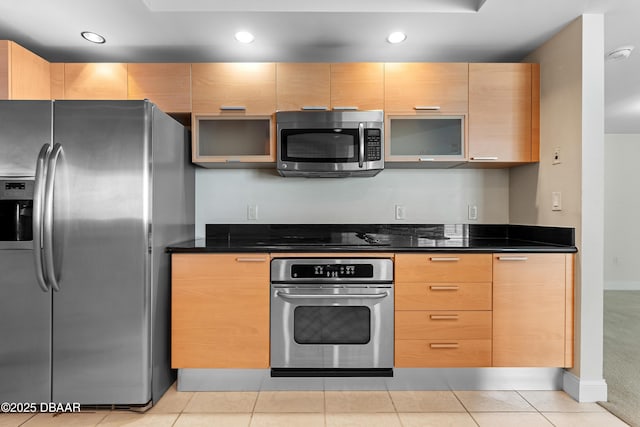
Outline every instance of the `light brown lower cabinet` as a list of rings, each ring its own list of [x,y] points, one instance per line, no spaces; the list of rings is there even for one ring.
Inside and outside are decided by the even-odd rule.
[[[493,259],[494,270],[493,285],[493,366],[504,367],[572,367],[573,360],[573,254],[494,254]]]
[[[172,326],[171,363],[173,368],[269,368],[269,254],[172,254]]]

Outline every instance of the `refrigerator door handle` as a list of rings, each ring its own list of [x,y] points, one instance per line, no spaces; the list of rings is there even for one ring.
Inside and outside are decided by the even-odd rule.
[[[43,264],[43,211],[45,183],[47,175],[47,165],[51,151],[51,145],[47,143],[42,146],[37,158],[34,186],[33,207],[33,221],[32,225],[33,231],[33,251],[34,255],[36,279],[39,286],[44,292],[48,292],[50,289],[47,282]]]
[[[47,173],[44,196],[45,203],[44,204],[43,248],[45,273],[53,290],[59,291],[60,287],[55,272],[55,267],[53,245],[53,207],[54,202],[53,197],[57,162],[63,147],[59,144],[55,144],[48,160],[47,169]]]

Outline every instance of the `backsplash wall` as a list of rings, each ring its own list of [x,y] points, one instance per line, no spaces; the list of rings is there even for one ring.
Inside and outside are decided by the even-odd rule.
[[[209,169],[197,168],[196,173],[196,238],[204,237],[206,223],[509,223],[509,173],[507,169],[420,169],[386,169],[373,178],[327,178],[319,179],[297,178],[283,178],[271,169]],[[478,209],[478,219],[474,221],[468,219],[468,204],[476,205]],[[407,219],[395,220],[396,205],[402,205]],[[257,220],[248,220],[249,206],[257,206]]]

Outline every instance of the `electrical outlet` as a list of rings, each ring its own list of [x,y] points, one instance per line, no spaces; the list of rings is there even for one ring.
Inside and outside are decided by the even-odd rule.
[[[557,147],[554,149],[552,165],[560,164],[561,163],[560,154],[560,149],[561,148]]]
[[[258,218],[258,206],[256,205],[247,205],[247,219],[250,220],[257,220]]]
[[[405,205],[395,205],[395,219],[398,220],[405,220],[406,218],[406,210],[404,206]]]
[[[468,219],[471,220],[477,220],[478,218],[478,210],[477,205],[470,205],[472,204],[468,205]]]

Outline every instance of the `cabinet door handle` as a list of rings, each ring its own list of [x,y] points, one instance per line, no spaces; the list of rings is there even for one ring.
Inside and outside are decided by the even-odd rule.
[[[239,257],[235,259],[238,262],[265,262],[266,260],[266,258],[259,258],[243,257]]]
[[[460,258],[456,257],[429,257],[430,261],[435,262],[456,262],[460,260]]]
[[[429,316],[431,320],[458,320],[459,318],[460,317],[456,314],[452,314],[444,315],[446,314],[437,315],[433,315],[433,314]]]
[[[436,349],[458,349],[459,347],[459,343],[431,343],[429,348]]]
[[[435,161],[435,158],[430,158],[422,157],[418,159],[421,162],[430,162]]]
[[[246,111],[246,106],[240,106],[242,105],[234,106],[228,106],[222,105],[224,106],[220,106],[220,110],[223,111]]]
[[[322,111],[327,111],[329,108],[326,106],[302,106],[301,110],[308,111],[313,111],[317,110]]]
[[[351,111],[358,110],[358,107],[356,106],[336,106],[332,108],[333,110],[342,111]]]
[[[528,259],[528,257],[524,256],[498,256],[497,259],[501,261],[527,261]]]
[[[415,106],[414,109],[418,111],[437,111],[441,109],[441,107],[439,106]]]
[[[436,285],[432,285],[431,287],[430,285],[430,290],[435,291],[455,291],[459,290],[459,286],[455,285],[445,286]]]
[[[498,160],[498,157],[496,156],[481,156],[477,157],[471,157],[471,160],[492,160],[490,161]]]

